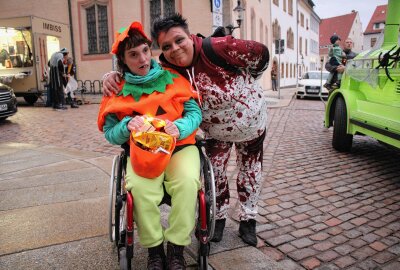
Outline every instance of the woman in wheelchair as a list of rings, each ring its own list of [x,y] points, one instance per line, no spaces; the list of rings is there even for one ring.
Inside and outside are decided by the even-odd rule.
[[[195,135],[202,118],[201,111],[195,100],[197,95],[188,81],[172,69],[163,69],[156,61],[151,58],[150,41],[143,31],[142,25],[134,21],[129,27],[120,30],[112,47],[112,53],[116,55],[118,67],[124,78],[119,85],[122,90],[120,94],[109,97],[104,96],[100,106],[98,118],[98,126],[110,143],[120,145],[129,143],[130,155],[127,162],[126,175],[126,189],[132,192],[134,200],[134,216],[138,231],[139,240],[142,246],[148,248],[148,269],[185,269],[185,262],[183,256],[184,247],[191,243],[191,233],[194,229],[197,193],[200,188],[199,176],[200,172],[200,162],[198,149],[195,145]],[[165,124],[162,131],[173,137],[171,148],[165,149],[150,150],[139,143],[135,142],[135,138],[139,138],[144,132],[153,131],[161,125],[153,125],[147,116],[155,117]],[[160,221],[160,211],[159,206],[164,195],[164,185],[166,191],[171,197],[171,209],[168,219],[169,227],[164,230]],[[167,256],[164,251],[163,241],[167,241]]]

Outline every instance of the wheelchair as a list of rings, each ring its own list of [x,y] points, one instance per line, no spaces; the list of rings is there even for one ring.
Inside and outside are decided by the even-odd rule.
[[[113,161],[109,186],[109,240],[114,243],[118,251],[118,257],[120,269],[127,270],[131,270],[134,257],[134,228],[133,207],[134,199],[130,192],[125,190],[125,178],[127,158],[125,150],[122,150],[120,154],[115,156]],[[215,187],[214,176],[211,163],[205,152],[206,140],[196,137],[196,146],[198,147],[200,155],[200,176],[201,188],[198,192],[197,215],[196,219],[195,236],[198,241],[198,247],[197,262],[200,270],[204,270],[208,269],[208,258],[210,250],[210,242],[214,234],[216,206],[215,197]],[[165,203],[170,205],[170,196],[164,191],[164,197],[160,205]]]

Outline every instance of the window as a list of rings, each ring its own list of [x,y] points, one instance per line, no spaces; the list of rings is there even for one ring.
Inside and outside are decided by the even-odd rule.
[[[314,53],[315,54],[319,54],[319,49],[318,42],[312,39],[310,41],[310,52]]]
[[[265,44],[268,45],[268,28],[266,25],[265,30]]]
[[[286,1],[288,0],[283,0],[283,10],[285,13],[287,8],[286,7]]]
[[[273,0],[273,3],[277,6],[279,7],[279,0]]]
[[[374,23],[373,28],[374,30],[379,29],[381,29],[381,23]]]
[[[281,38],[281,28],[276,18],[273,24],[272,23],[273,36],[273,40],[276,40]]]
[[[110,43],[109,38],[108,7],[108,3],[102,3],[98,1],[90,4],[84,8],[86,15],[87,46],[87,54],[102,54],[109,53],[109,45]]]
[[[0,27],[0,68],[16,68],[29,67],[33,66],[32,43],[32,36],[30,30],[27,28]],[[47,64],[47,59],[45,59]]]
[[[175,13],[175,0],[150,0],[150,29],[155,19],[161,16],[166,17]]]
[[[287,62],[286,64],[286,78],[289,78],[289,73],[288,75],[289,69],[289,67],[287,66],[289,66]]]
[[[300,23],[303,28],[304,26],[304,14],[302,13],[300,13]]]
[[[308,52],[308,41],[309,40],[305,39],[305,55],[307,56],[308,55],[307,50]]]
[[[294,49],[294,36],[293,32],[291,28],[289,28],[287,32],[287,48]]]
[[[285,77],[284,76],[284,63],[281,63],[281,71],[280,75],[281,73],[281,78]]]
[[[264,33],[263,29],[264,29],[263,21],[260,19],[260,42],[263,43],[264,41]]]
[[[306,19],[306,30],[310,29],[309,28],[308,23],[308,19]]]
[[[293,0],[288,0],[288,13],[291,15],[293,15]]]
[[[370,43],[370,47],[373,48],[375,46],[377,39],[378,38],[371,38]]]
[[[302,37],[299,37],[299,53],[302,54]]]

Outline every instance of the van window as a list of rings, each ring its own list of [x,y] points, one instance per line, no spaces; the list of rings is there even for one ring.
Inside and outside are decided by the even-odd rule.
[[[32,41],[32,37],[31,33],[27,28],[22,28],[0,27],[0,68],[10,68],[29,67],[33,66]]]

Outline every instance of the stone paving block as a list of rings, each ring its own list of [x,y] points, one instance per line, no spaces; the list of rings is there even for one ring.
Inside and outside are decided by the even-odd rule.
[[[218,253],[210,256],[210,262],[215,270],[235,269],[248,270],[285,270],[287,269],[282,268],[274,261],[268,257],[262,252],[254,249],[250,247],[244,247],[238,249],[232,250],[229,257],[224,255],[223,253]]]
[[[296,261],[299,261],[309,257],[314,256],[318,253],[317,251],[311,248],[303,248],[301,249],[297,249],[289,253],[288,256]]]
[[[336,258],[340,257],[340,254],[332,250],[329,250],[322,253],[316,255],[317,258],[321,261],[325,262],[329,262],[335,259]]]
[[[77,270],[98,269],[119,269],[116,250],[105,236],[99,236],[92,238],[56,245],[30,250],[4,256],[0,256],[0,263],[1,269],[13,269],[18,270],[29,269],[34,270],[53,269],[68,270],[73,269]]]
[[[335,244],[328,240],[325,241],[321,242],[320,242],[314,245],[313,246],[314,249],[318,251],[325,251],[334,247],[335,245]]]
[[[51,163],[55,163],[67,160],[66,158],[55,154],[41,155],[41,152],[26,150],[22,150],[6,156],[0,156],[0,164],[2,164],[0,168],[0,174],[5,174],[28,169],[44,165]]]
[[[78,200],[83,196],[86,198],[98,198],[103,196],[107,196],[109,191],[106,179],[104,173],[94,168],[90,168],[77,171],[56,173],[46,176],[50,178],[43,179],[43,176],[37,177],[29,177],[21,179],[15,179],[16,187],[12,187],[10,183],[6,183],[10,189],[0,191],[0,196],[3,200],[0,206],[0,210],[8,210],[64,202]],[[32,187],[27,187],[26,184],[31,183],[32,181]]]
[[[305,260],[301,263],[306,269],[314,269],[322,264],[321,263],[317,258],[310,258]]]
[[[0,250],[0,255],[9,254],[56,244],[103,235],[108,234],[107,207],[107,202],[106,197],[97,197],[99,198],[86,199],[62,203],[32,207],[0,212]],[[24,241],[16,241],[16,236]]]
[[[333,262],[337,265],[335,266],[337,266],[341,269],[342,269],[351,265],[355,263],[356,261],[356,260],[349,256],[345,256],[340,258],[339,258]]]
[[[388,263],[388,262],[396,257],[396,255],[387,251],[382,251],[384,252],[380,252],[371,258],[374,260],[374,261],[380,264],[383,264]]]
[[[277,249],[276,248],[268,247],[263,247],[259,249],[268,257],[276,261],[282,261],[280,260],[284,259],[285,255]]]

